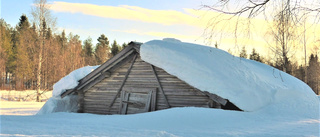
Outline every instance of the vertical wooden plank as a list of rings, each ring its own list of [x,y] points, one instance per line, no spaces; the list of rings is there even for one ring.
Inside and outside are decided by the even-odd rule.
[[[152,91],[150,91],[147,96],[147,99],[145,107],[145,111],[143,112],[149,112],[150,108],[151,99],[152,93]]]
[[[152,92],[151,105],[151,110],[149,111],[156,111],[157,101],[157,95],[156,97],[157,93],[157,88],[155,88]]]
[[[125,92],[124,99],[125,103],[124,101],[123,106],[121,113],[119,114],[127,114],[127,111],[128,103],[125,102],[129,101],[129,99],[130,93]]]
[[[119,110],[118,114],[122,114],[121,111],[122,113],[123,105],[123,101],[125,94],[124,96],[125,92],[126,91],[121,91],[120,97],[120,101]]]
[[[83,113],[84,111],[84,94],[81,90],[79,93],[78,91],[78,108],[77,112],[79,113]]]
[[[117,92],[117,93],[114,97],[110,105],[109,104],[109,109],[112,107],[115,101],[123,87],[127,79],[130,72],[135,61],[137,57],[137,55],[136,53],[130,66],[131,67],[129,67],[124,79],[123,80],[120,87]]]
[[[151,65],[152,70],[157,81],[157,82],[159,89],[161,92],[166,102],[167,107],[170,108],[170,105],[166,96],[164,92],[158,77],[153,65]]]

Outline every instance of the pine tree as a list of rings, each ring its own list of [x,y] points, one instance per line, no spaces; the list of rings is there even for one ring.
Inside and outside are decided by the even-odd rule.
[[[36,35],[35,31],[31,28],[30,24],[26,15],[22,15],[20,18],[20,21],[17,27],[17,33],[18,37],[17,42],[18,40],[17,51],[17,58],[16,77],[19,85],[21,85],[17,87],[24,87],[24,85],[33,79],[35,74],[34,73],[34,65],[33,56],[35,49],[34,44],[35,46],[36,39],[32,36]]]
[[[93,48],[92,40],[90,37],[84,41],[83,49],[82,53],[85,61],[85,65],[94,65],[96,64],[94,59]]]
[[[58,35],[58,40],[60,44],[62,51],[63,53],[67,47],[67,38],[65,32],[65,30],[63,30],[61,34],[62,35]]]
[[[243,46],[241,52],[240,53],[240,57],[245,58],[247,58],[247,54],[246,51],[245,46]]]
[[[253,47],[252,52],[250,55],[249,59],[254,60],[260,62],[262,62],[262,60],[259,54],[259,53],[256,52],[255,47],[254,49]]]
[[[96,58],[97,64],[101,64],[108,60],[110,58],[110,54],[109,43],[108,39],[104,34],[100,34],[102,35],[97,39],[98,41],[97,46],[96,44],[95,55]]]
[[[116,41],[115,39],[113,43],[112,42],[111,52],[112,56],[115,56],[120,50],[119,51],[119,46]]]
[[[13,57],[11,56],[15,56],[9,54],[14,54],[12,50],[12,42],[10,32],[10,26],[2,19],[0,19],[0,77],[2,78],[5,73],[5,75],[4,77],[10,72],[7,71],[10,71],[8,67],[7,66],[8,64],[12,64],[9,59]],[[6,78],[4,78],[3,78],[3,82],[1,82],[1,86],[6,83]]]
[[[320,68],[318,58],[318,56],[313,54],[311,54],[309,60],[308,73],[308,77],[306,78],[308,78],[307,82],[308,82],[307,84],[311,87],[316,94],[319,94],[319,82],[320,76],[319,78]]]
[[[120,51],[127,47],[129,45],[125,43],[123,43],[121,47],[121,50]]]

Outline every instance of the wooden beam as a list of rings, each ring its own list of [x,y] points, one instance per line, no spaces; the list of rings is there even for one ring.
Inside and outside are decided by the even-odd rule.
[[[136,59],[138,54],[135,54],[135,55],[131,64],[129,67],[124,79],[123,80],[120,87],[117,92],[117,93],[114,97],[110,105],[109,106],[109,110],[113,105],[114,103],[120,92],[121,92],[124,85],[128,77],[128,75],[129,75],[134,63]]]
[[[127,57],[135,51],[133,50],[132,50],[128,52],[127,53],[120,57],[116,60],[111,63],[105,68],[102,69],[100,73],[98,73],[89,79],[88,79],[82,83],[82,79],[79,83],[80,87],[76,88],[79,90],[88,84],[92,81],[94,80],[102,74],[106,72],[112,67],[121,61],[125,58]]]
[[[68,89],[63,93],[61,94],[61,98],[63,98],[75,90],[76,89]]]
[[[129,54],[130,54],[135,50],[131,50],[134,49],[133,46],[134,45],[130,45],[124,49],[117,54],[113,57],[108,60],[104,63],[99,66],[101,67],[99,67],[90,73],[85,77],[79,81],[80,84],[87,83],[85,82],[89,80],[93,77],[98,73],[104,70],[105,70],[106,67],[110,66],[110,65],[115,63],[115,62],[128,55]]]
[[[164,92],[158,77],[153,65],[151,65],[151,68],[155,77],[156,78],[159,89],[161,92],[166,102],[167,107],[170,108],[171,107]]]
[[[227,100],[215,94],[210,93],[206,91],[202,92],[209,97],[211,99],[216,102],[221,104],[225,106],[227,102]]]
[[[135,42],[131,42],[131,44],[116,55],[104,63],[86,76],[80,80],[77,82],[79,82],[78,86],[73,89],[75,90],[68,90],[68,91],[61,94],[61,98],[62,98],[71,93],[81,89],[82,88],[101,75],[101,73],[103,73],[107,71],[119,62],[126,58],[134,52],[138,52],[139,53],[141,43]]]
[[[78,88],[71,89],[65,90],[67,91],[61,94],[61,98],[63,98],[73,92],[77,90],[77,91],[81,91],[80,90],[84,92],[88,89],[95,85],[97,83],[104,79],[104,78],[109,77],[110,77],[111,73],[109,72],[103,72],[105,73],[100,73],[99,77],[97,78],[93,81],[90,82],[92,83],[89,83]],[[82,90],[80,89],[83,88]]]
[[[109,72],[105,72],[103,73],[98,77],[94,80],[92,81],[82,88],[82,91],[85,92],[93,86],[95,85],[104,79],[111,76],[111,73]]]

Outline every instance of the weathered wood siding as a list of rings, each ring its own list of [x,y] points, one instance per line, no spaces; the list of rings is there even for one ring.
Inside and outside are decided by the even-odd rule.
[[[106,114],[119,114],[120,96],[117,98],[111,108],[111,109],[108,108],[121,85],[124,79],[130,65],[133,59],[129,59],[121,65],[116,68],[111,69],[111,76],[103,80],[89,89],[84,93],[83,112],[87,113]],[[162,69],[155,67],[155,70],[157,74],[165,94],[171,107],[182,107],[187,106],[204,107],[208,107],[210,100],[207,96],[203,94],[198,90],[194,88],[182,81],[176,77],[169,74]],[[124,85],[123,90],[127,91],[136,90],[148,90],[158,88],[158,84],[150,64],[145,62],[138,56]],[[157,93],[156,110],[166,109],[167,107],[163,94],[159,90]]]

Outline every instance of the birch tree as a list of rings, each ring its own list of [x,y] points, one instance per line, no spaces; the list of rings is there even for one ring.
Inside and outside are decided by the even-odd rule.
[[[43,57],[43,50],[46,43],[45,44],[46,30],[48,28],[54,28],[54,26],[56,22],[56,18],[52,17],[49,5],[47,4],[47,0],[35,0],[32,8],[32,12],[31,13],[33,18],[33,22],[36,24],[36,28],[39,35],[39,49],[37,63],[38,67],[37,68],[37,96],[36,101],[40,103],[40,99],[41,93],[40,94],[41,88],[41,80]]]

